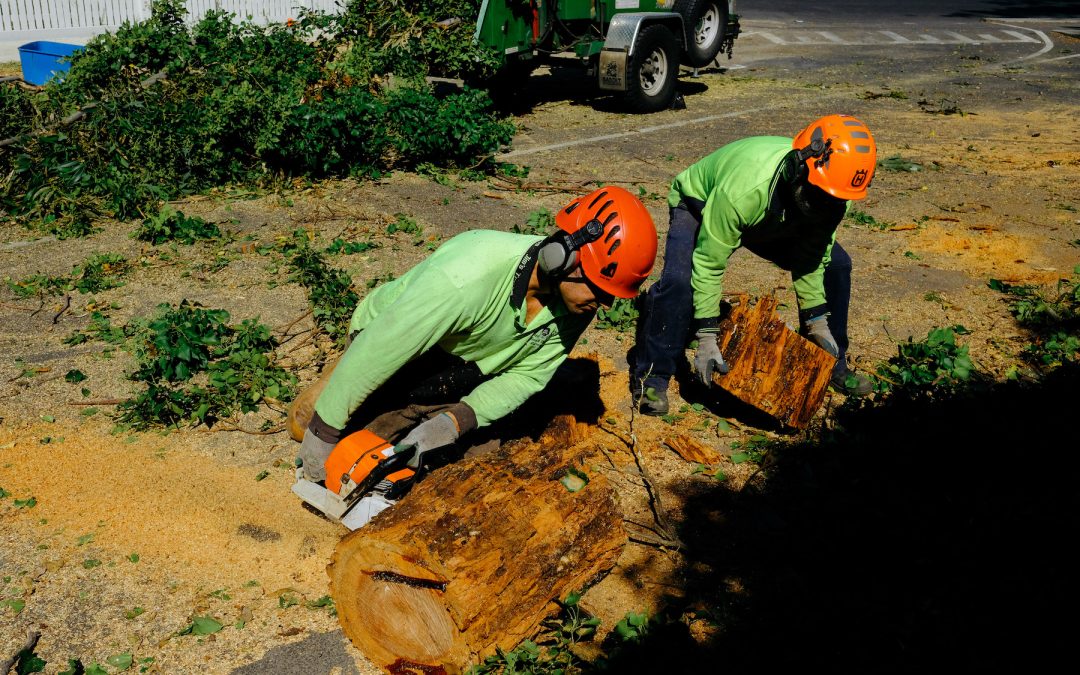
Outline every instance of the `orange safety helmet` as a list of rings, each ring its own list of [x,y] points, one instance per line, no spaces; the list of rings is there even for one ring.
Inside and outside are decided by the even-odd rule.
[[[793,139],[793,148],[799,151],[799,159],[805,162],[808,181],[833,196],[845,200],[859,200],[865,197],[876,167],[876,144],[869,130],[860,120],[848,115],[835,114],[822,117],[805,128]]]
[[[550,238],[540,251],[540,259],[543,269],[554,278],[562,278],[580,264],[584,275],[592,284],[615,297],[631,298],[636,296],[641,285],[652,271],[657,251],[657,232],[650,214],[639,199],[623,188],[608,185],[572,201],[555,215],[555,223],[562,232]]]

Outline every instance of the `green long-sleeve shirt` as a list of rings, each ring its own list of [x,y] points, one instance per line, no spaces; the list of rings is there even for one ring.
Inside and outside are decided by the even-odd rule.
[[[800,308],[807,309],[825,304],[823,272],[830,259],[836,223],[818,223],[806,221],[795,208],[788,209],[776,188],[781,179],[780,165],[792,148],[792,138],[761,136],[742,139],[724,146],[687,168],[674,179],[668,198],[669,205],[676,208],[686,197],[705,203],[701,213],[701,225],[692,259],[691,285],[693,289],[694,315],[697,320],[719,316],[724,274],[730,254],[741,246],[759,244],[784,248]]]
[[[592,316],[571,314],[557,296],[526,325],[526,293],[540,237],[474,229],[454,237],[406,274],[371,293],[354,311],[350,331],[361,331],[343,355],[315,406],[324,423],[341,430],[353,412],[402,366],[435,346],[477,365],[483,374],[495,374],[461,399],[475,411],[478,426],[484,426],[514,410],[546,385],[590,322]]]

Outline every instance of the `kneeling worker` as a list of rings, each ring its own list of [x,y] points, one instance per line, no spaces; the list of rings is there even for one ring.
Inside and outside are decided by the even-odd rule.
[[[325,480],[324,461],[347,432],[365,427],[389,441],[417,448],[408,466],[419,467],[424,452],[456,443],[459,438],[510,413],[543,388],[564,361],[600,306],[609,306],[615,297],[632,298],[653,268],[658,238],[649,212],[639,200],[621,187],[605,187],[569,203],[555,215],[558,232],[548,237],[474,229],[451,238],[420,264],[366,296],[354,312],[350,328],[351,341],[335,367],[295,401],[289,412],[289,425],[294,437],[303,434],[299,453],[305,477],[312,482]],[[396,423],[379,427],[379,421],[396,414]],[[395,413],[411,407],[413,419]]]

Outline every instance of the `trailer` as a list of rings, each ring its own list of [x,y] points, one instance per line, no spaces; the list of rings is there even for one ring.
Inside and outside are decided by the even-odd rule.
[[[680,65],[698,68],[707,66],[725,52],[730,59],[733,43],[740,31],[734,0],[482,0],[474,38],[499,54],[502,62],[496,77],[505,82],[519,82],[540,65],[577,60],[588,76],[596,77],[598,88],[618,94],[630,110],[648,113],[672,107]]]

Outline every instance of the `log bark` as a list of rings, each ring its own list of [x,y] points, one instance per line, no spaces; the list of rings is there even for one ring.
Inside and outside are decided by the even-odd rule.
[[[490,453],[442,467],[417,484],[404,499],[340,542],[328,569],[332,594],[344,632],[370,660],[392,673],[457,673],[495,652],[496,646],[508,650],[533,634],[542,619],[557,609],[552,601],[594,583],[612,568],[627,540],[614,491],[601,474],[590,474],[587,485],[573,493],[560,481],[570,467],[581,471],[594,449],[583,441],[588,426],[561,415],[537,442],[511,444]]]
[[[741,295],[730,313],[721,321],[718,345],[730,369],[727,374],[713,376],[714,384],[787,426],[799,429],[806,426],[822,403],[835,360],[830,354],[788,328],[776,312],[778,301],[774,295],[766,295],[752,304],[747,295]]]

